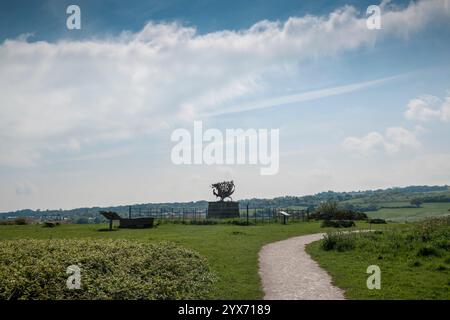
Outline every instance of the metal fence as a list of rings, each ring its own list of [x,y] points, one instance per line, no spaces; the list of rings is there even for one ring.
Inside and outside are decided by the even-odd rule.
[[[178,222],[183,221],[185,222],[207,220],[208,218],[208,208],[150,208],[134,207],[130,206],[128,209],[128,218],[148,217],[152,217],[158,220],[176,221]],[[239,209],[239,217],[233,218],[256,224],[257,223],[271,223],[280,221],[284,221],[280,212],[283,211],[289,214],[289,221],[309,221],[309,211],[302,209],[280,208],[252,208],[247,206]]]

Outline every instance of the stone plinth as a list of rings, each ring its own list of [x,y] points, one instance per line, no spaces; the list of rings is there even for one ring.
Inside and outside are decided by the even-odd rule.
[[[208,205],[208,213],[207,218],[211,219],[222,218],[239,218],[240,214],[239,213],[239,204],[238,202],[228,201],[218,201],[216,202],[209,202]]]

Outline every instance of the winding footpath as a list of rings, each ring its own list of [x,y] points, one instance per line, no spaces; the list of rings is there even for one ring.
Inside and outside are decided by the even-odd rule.
[[[323,237],[324,233],[318,233],[290,238],[286,240],[279,241],[263,246],[259,254],[259,273],[262,280],[263,289],[265,294],[264,299],[269,300],[332,300],[338,300],[345,299],[344,295],[344,291],[332,284],[332,280],[328,273],[319,266],[305,251],[305,245],[319,240]]]

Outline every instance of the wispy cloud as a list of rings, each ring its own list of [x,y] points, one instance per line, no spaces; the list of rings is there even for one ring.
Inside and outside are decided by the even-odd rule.
[[[331,87],[323,89],[304,92],[296,94],[286,95],[257,101],[228,108],[223,108],[226,110],[212,113],[206,113],[200,116],[217,116],[227,114],[256,110],[296,103],[314,100],[349,93],[368,88],[373,86],[380,85],[399,78],[404,75],[398,75],[379,79],[339,86]]]

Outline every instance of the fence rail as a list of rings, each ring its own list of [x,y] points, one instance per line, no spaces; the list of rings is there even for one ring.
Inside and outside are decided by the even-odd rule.
[[[158,220],[181,221],[193,221],[208,220],[208,208],[148,208],[134,207],[130,206],[128,210],[128,218],[152,217]],[[260,223],[282,221],[282,216],[279,211],[283,211],[289,214],[289,221],[309,221],[309,213],[307,210],[286,208],[257,208],[245,207],[239,209],[239,218],[235,219],[245,220],[250,223]]]

